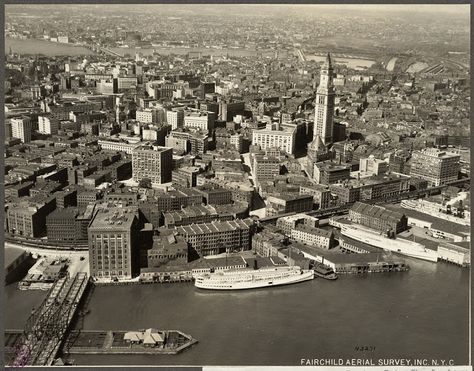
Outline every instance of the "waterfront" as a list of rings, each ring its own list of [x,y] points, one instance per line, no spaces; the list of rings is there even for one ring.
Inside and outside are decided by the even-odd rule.
[[[453,360],[457,364],[468,364],[469,270],[443,263],[438,264],[408,259],[411,268],[408,272],[354,276],[341,276],[336,282],[319,279],[295,285],[240,292],[212,292],[198,290],[191,283],[96,287],[88,306],[90,312],[84,319],[84,330],[133,330],[142,328],[177,329],[193,336],[200,342],[188,351],[175,356],[121,355],[77,355],[71,356],[78,365],[134,364],[149,365],[162,364],[299,365],[301,358],[420,358]],[[46,293],[19,292],[14,285],[9,285],[6,291],[6,328],[21,328],[26,320],[32,305],[38,305]],[[374,352],[355,351],[356,346],[375,346]]]
[[[50,56],[65,55],[77,56],[78,55],[88,55],[95,54],[93,51],[85,47],[68,44],[64,44],[52,42],[46,40],[5,38],[5,52],[9,54],[10,46],[14,53],[27,54],[42,54]],[[137,48],[128,48],[113,47],[109,49],[122,55],[127,54],[134,56],[136,52],[146,56],[151,55],[155,52],[164,55],[174,54],[177,55],[185,55],[191,52],[196,53],[202,53],[202,55],[223,56],[227,55],[241,57],[249,57],[259,55],[271,57],[275,55],[275,50],[261,50],[239,49],[230,48],[228,49],[198,48],[169,47]],[[287,55],[287,51],[279,51],[280,56]]]
[[[108,48],[121,55],[127,54],[133,56],[137,53],[147,56],[157,53],[161,55],[167,55],[171,54],[180,55],[185,55],[189,53],[200,53],[204,56],[253,57],[259,55],[274,58],[275,54],[275,50],[270,49],[266,50],[231,48],[220,49],[199,47],[193,48],[171,47],[134,48],[130,47],[124,48],[116,47]],[[78,55],[87,55],[96,54],[91,50],[81,46],[76,46],[69,44],[56,43],[44,40],[21,39],[5,38],[5,52],[9,54],[10,46],[14,53],[27,54],[42,54],[50,56],[67,55],[77,56]],[[357,70],[370,67],[376,62],[368,59],[336,57],[335,62]],[[325,55],[308,55],[306,60],[320,62],[325,60]],[[278,52],[279,57],[284,58],[293,53],[292,51],[280,50]]]
[[[252,57],[260,54],[264,57],[275,57],[275,50],[268,49],[266,50],[246,49],[238,48],[223,48],[223,49],[199,47],[188,48],[182,47],[163,47],[141,48],[135,48],[129,47],[125,48],[117,47],[112,47],[111,50],[122,55],[127,54],[133,56],[137,53],[140,53],[144,56],[152,55],[153,53],[157,53],[161,55],[168,55],[172,54],[177,55],[185,55],[189,53],[200,53],[204,56],[220,56],[241,57]],[[286,56],[288,52],[286,51],[278,51],[280,56]]]
[[[333,61],[337,64],[341,64],[345,65],[349,68],[355,69],[356,70],[360,70],[371,67],[372,65],[376,63],[375,61],[366,59],[357,58],[353,58],[335,57]],[[327,56],[321,55],[307,55],[306,58],[309,61],[323,62]]]
[[[96,53],[85,47],[68,44],[62,44],[44,40],[28,39],[21,39],[5,38],[5,53],[9,53],[11,47],[12,53],[29,54],[41,54],[49,56],[70,55],[70,56],[87,55],[91,55]]]

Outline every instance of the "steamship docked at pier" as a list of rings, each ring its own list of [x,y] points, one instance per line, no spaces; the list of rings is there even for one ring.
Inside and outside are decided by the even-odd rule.
[[[304,270],[297,266],[290,267],[284,267],[264,268],[256,270],[251,269],[233,270],[202,274],[195,277],[195,286],[202,289],[217,290],[236,290],[260,288],[283,285],[292,284],[306,281],[314,278],[314,270]]]

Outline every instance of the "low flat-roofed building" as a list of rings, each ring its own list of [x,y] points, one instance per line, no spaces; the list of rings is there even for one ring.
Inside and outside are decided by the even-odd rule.
[[[283,266],[287,264],[285,261],[279,257],[275,255],[271,255],[269,256],[262,257],[262,256],[245,257],[243,258],[247,264],[248,267],[254,267],[256,264],[257,268],[260,268],[279,266]]]
[[[433,236],[437,238],[450,240],[456,242],[470,241],[470,227],[435,217],[415,210],[403,209],[408,219],[408,225],[415,226],[429,230]]]
[[[363,254],[349,254],[325,250],[317,247],[298,244],[297,248],[305,257],[311,260],[325,265],[333,269],[335,273],[342,274],[355,274],[375,272],[400,271],[404,271],[409,269],[408,264],[402,259],[397,256],[387,255],[383,253],[372,252]]]
[[[226,257],[210,258],[206,259],[208,265],[211,269],[211,271],[223,270],[232,269],[242,269],[247,267],[247,263],[245,259],[241,256],[233,256],[231,255]]]
[[[49,195],[62,189],[62,185],[58,182],[50,181],[43,181],[39,182],[37,181],[34,187],[32,187],[29,191],[30,196],[42,195],[45,197],[49,196]]]
[[[202,258],[183,264],[177,264],[172,261],[158,267],[150,267],[141,269],[140,277],[141,281],[148,282],[179,282],[192,280],[196,275],[213,271],[232,269],[240,269],[253,266],[256,258],[258,267],[263,267],[276,266],[286,264],[282,260],[275,256],[268,258],[254,257],[246,259],[240,256],[228,255],[227,258],[223,257],[214,258]]]
[[[99,139],[98,143],[102,149],[102,150],[109,151],[115,151],[124,152],[128,154],[132,154],[134,149],[140,145],[140,143],[129,143],[125,141],[118,141]]]
[[[123,340],[131,343],[142,344],[145,346],[149,346],[153,347],[161,345],[165,342],[166,334],[154,329],[150,328],[143,331],[136,331],[126,332],[124,335]]]
[[[232,203],[232,194],[230,190],[218,187],[211,187],[201,186],[196,188],[196,192],[197,191],[201,193],[203,198],[208,205],[219,205],[228,204]]]
[[[442,195],[439,200],[433,198],[410,200],[401,200],[401,207],[413,210],[456,223],[469,226],[470,224],[470,204],[469,193],[465,192],[466,198],[456,202],[450,201],[446,202]]]
[[[121,188],[119,188],[106,193],[104,196],[104,200],[107,202],[119,202],[125,205],[126,206],[134,206],[138,205],[138,193],[134,192]]]
[[[449,262],[463,266],[470,266],[470,242],[465,241],[463,242],[443,242],[438,245],[438,254],[440,259]]]
[[[341,235],[339,238],[339,245],[342,251],[348,253],[355,253],[362,254],[376,252],[380,252],[380,249],[349,237]]]
[[[177,235],[176,231],[165,229],[159,229],[159,235],[153,237],[153,245],[151,249],[147,251],[147,257],[148,267],[158,267],[167,264],[179,265],[188,263],[188,244],[182,236]]]
[[[189,205],[191,206],[184,207],[180,210],[164,212],[163,214],[164,218],[164,225],[168,228],[176,227],[181,225],[185,225],[195,223],[204,223],[219,219],[219,214],[217,213],[215,208],[210,205]]]
[[[219,186],[230,191],[231,195],[232,201],[237,202],[247,202],[250,208],[252,206],[254,194],[255,193],[254,188],[251,182],[246,178],[239,181],[224,181],[226,180],[212,178],[208,179],[198,176],[198,185],[200,179],[204,179],[203,184],[212,184],[216,186]]]
[[[249,215],[249,204],[244,201],[235,201],[231,204],[219,205],[213,205],[218,215],[218,219],[223,221],[227,220],[238,219],[246,219]]]
[[[4,250],[4,254],[5,260],[4,259],[5,277],[5,284],[9,284],[20,278],[22,272],[25,272],[28,265],[32,260],[29,253],[19,248],[6,246]]]
[[[29,194],[30,189],[34,186],[34,182],[28,181],[27,182],[19,183],[14,185],[8,186],[6,186],[4,190],[5,196],[6,197],[15,197],[13,198],[19,197],[28,196]]]

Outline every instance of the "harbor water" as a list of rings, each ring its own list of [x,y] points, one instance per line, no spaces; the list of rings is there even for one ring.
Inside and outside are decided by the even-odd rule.
[[[191,335],[200,343],[178,355],[75,355],[71,357],[77,365],[269,365],[301,365],[301,359],[343,359],[360,358],[374,360],[407,358],[451,361],[456,365],[467,364],[469,360],[469,270],[444,263],[433,263],[409,259],[411,270],[406,272],[340,276],[335,282],[319,278],[299,284],[265,289],[225,292],[199,290],[190,283],[113,286],[95,287],[87,307],[91,311],[83,318],[83,330],[134,330],[152,327],[160,329],[175,329]],[[14,284],[6,289],[5,329],[22,328],[32,307],[39,305],[45,296],[44,292],[19,291]]]

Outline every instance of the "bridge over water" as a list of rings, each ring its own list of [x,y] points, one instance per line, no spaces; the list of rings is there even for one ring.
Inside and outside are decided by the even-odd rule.
[[[59,349],[65,338],[71,322],[75,314],[80,301],[87,288],[89,281],[88,273],[80,272],[71,277],[67,275],[57,280],[53,286],[49,291],[46,297],[38,309],[34,310],[28,319],[24,330],[21,334],[17,334],[15,341],[14,349],[10,349],[10,353],[13,353],[13,360],[10,364],[14,367],[33,366],[51,366],[55,359]]]
[[[107,48],[100,47],[99,50],[104,53],[112,56],[117,57],[123,58],[125,56]]]

